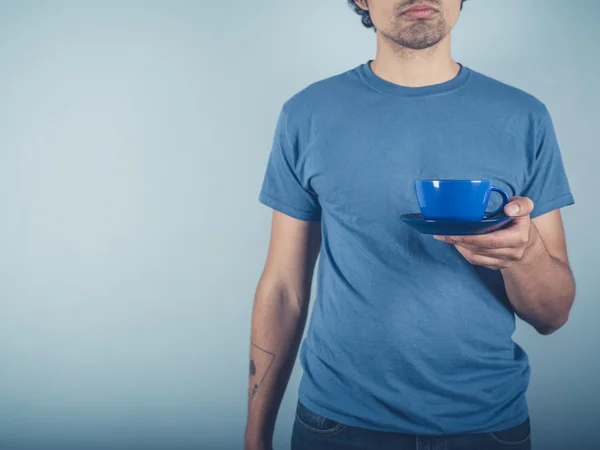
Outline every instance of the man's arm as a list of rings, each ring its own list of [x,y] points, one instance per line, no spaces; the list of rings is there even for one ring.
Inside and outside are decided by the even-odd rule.
[[[459,252],[471,263],[487,267],[494,270],[500,270],[503,276],[508,297],[518,316],[533,326],[540,334],[549,335],[566,323],[575,296],[575,283],[568,261],[564,231],[559,209],[531,219],[530,214],[535,206],[529,198],[514,196],[505,208],[506,214],[513,217],[513,221],[508,227],[485,235],[475,236],[434,236],[439,240],[454,244]]]
[[[575,282],[569,264],[564,230],[560,210],[556,209],[531,220],[530,235],[527,248],[522,258],[511,266],[502,270],[505,285],[508,296],[517,314],[524,320],[534,326],[539,333],[546,335],[553,333],[566,323],[575,295]]]
[[[298,220],[274,210],[269,248],[264,270],[256,291],[252,316],[249,373],[249,385],[248,414],[245,435],[245,450],[270,450],[277,413],[293,367],[305,326],[309,303],[312,278],[321,242],[320,223]]]

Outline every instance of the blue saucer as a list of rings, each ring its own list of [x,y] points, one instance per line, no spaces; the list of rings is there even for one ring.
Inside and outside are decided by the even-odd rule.
[[[401,219],[407,224],[423,234],[459,236],[462,235],[475,235],[486,234],[501,228],[513,219],[503,214],[490,218],[477,221],[439,220],[425,219],[422,214],[417,213],[401,215]]]

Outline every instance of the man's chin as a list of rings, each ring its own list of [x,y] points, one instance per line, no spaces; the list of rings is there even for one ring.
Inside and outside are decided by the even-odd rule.
[[[424,50],[433,47],[441,41],[441,39],[437,39],[433,40],[429,39],[413,39],[391,38],[397,44],[408,49],[415,50]]]
[[[399,45],[410,49],[421,50],[432,47],[439,43],[444,37],[444,35],[440,35],[433,30],[429,29],[425,29],[419,30],[414,27],[399,34],[387,34],[386,37]]]

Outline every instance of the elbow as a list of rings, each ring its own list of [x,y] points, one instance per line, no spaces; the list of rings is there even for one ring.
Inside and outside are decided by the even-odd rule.
[[[568,313],[567,315],[562,316],[551,322],[537,325],[535,328],[538,333],[544,336],[550,335],[556,332],[566,324],[568,320]]]
[[[573,288],[573,292],[561,303],[561,307],[559,311],[555,311],[553,317],[549,317],[535,327],[539,334],[546,336],[554,333],[564,326],[567,323],[574,300],[575,296],[574,287]]]
[[[262,306],[271,308],[275,307],[279,310],[293,311],[299,314],[304,314],[308,310],[308,306],[310,295],[310,290],[308,293],[302,292],[302,288],[295,285],[295,284],[276,278],[262,276],[256,289],[254,303]]]
[[[561,327],[543,326],[538,326],[537,328],[536,326],[536,330],[540,335],[547,336],[548,336],[556,332]]]

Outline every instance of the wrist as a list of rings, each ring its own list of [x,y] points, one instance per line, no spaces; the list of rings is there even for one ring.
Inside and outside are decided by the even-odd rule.
[[[529,238],[522,256],[518,261],[508,267],[501,270],[504,276],[523,276],[523,274],[529,273],[539,262],[547,251],[546,247],[538,233],[537,229],[533,223],[531,223],[529,233]]]
[[[528,242],[524,251],[522,258],[518,261],[517,266],[527,266],[532,265],[539,261],[547,251],[546,247],[538,232],[537,227],[531,222],[529,230],[529,237]]]
[[[264,435],[264,433],[256,432],[250,430],[246,430],[244,438],[244,450],[271,450],[272,443],[272,439]]]
[[[245,439],[244,444],[244,450],[269,450],[273,449],[271,443],[267,443],[261,440],[251,440]]]

